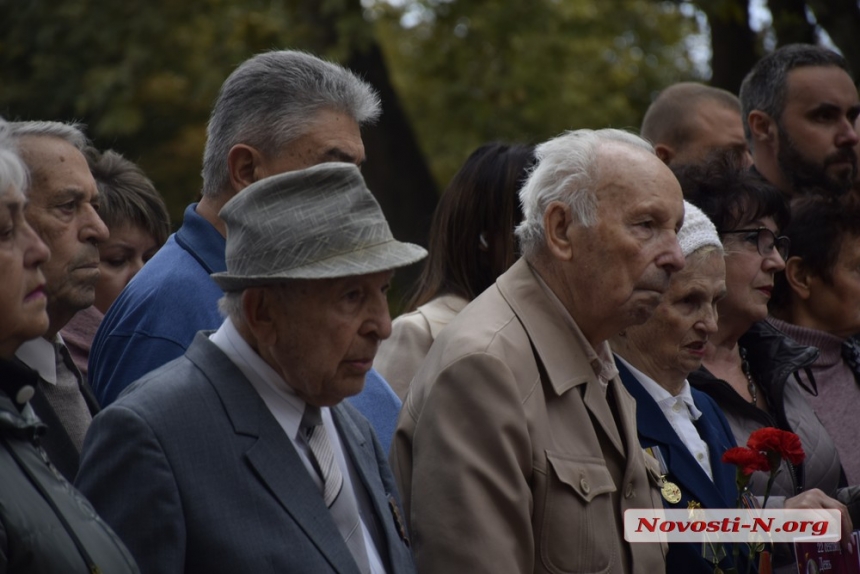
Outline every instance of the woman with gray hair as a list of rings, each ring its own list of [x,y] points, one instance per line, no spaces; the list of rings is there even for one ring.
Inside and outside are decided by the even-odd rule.
[[[14,353],[23,342],[43,335],[48,328],[47,301],[44,278],[40,267],[49,257],[48,249],[24,218],[27,175],[24,165],[13,149],[7,125],[0,118],[0,278],[0,368],[0,574],[110,573],[125,574],[138,572],[136,565],[120,540],[98,516],[90,505],[56,470],[39,444],[39,437],[47,431],[28,402],[33,395],[38,375],[14,359]]]
[[[736,445],[730,426],[715,402],[705,394],[690,387],[687,376],[701,365],[708,339],[717,331],[716,303],[726,295],[725,265],[722,246],[713,223],[696,207],[685,202],[685,221],[677,236],[686,260],[684,268],[673,275],[668,290],[651,318],[644,324],[629,328],[611,341],[622,382],[637,402],[637,428],[640,445],[658,461],[665,481],[662,491],[664,507],[668,509],[685,509],[697,502],[702,508],[730,508],[736,506],[737,492],[734,469],[721,462],[722,453]],[[733,567],[730,549],[721,558],[703,557],[702,544],[670,544],[667,559],[667,573],[701,572],[712,569],[715,561],[725,571]]]

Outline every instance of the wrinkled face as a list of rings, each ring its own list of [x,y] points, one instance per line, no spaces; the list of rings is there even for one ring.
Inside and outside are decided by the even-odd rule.
[[[626,332],[628,341],[638,355],[637,366],[656,381],[682,381],[701,365],[708,337],[717,332],[717,304],[726,294],[726,267],[722,253],[709,251],[702,254],[693,253],[687,260],[685,268],[672,276],[669,289],[652,317],[642,325],[629,328]]]
[[[645,322],[660,302],[661,297],[668,287],[671,274],[683,267],[684,261],[677,239],[677,232],[683,222],[684,208],[680,186],[670,170],[653,154],[618,144],[603,144],[598,161],[597,222],[588,228],[573,222],[567,229],[568,237],[574,249],[573,259],[565,263],[566,282],[571,286],[571,294],[561,298],[590,341],[605,340],[627,327]],[[586,332],[590,325],[597,325],[593,333]]]
[[[317,116],[307,133],[286,145],[273,157],[264,157],[260,169],[259,178],[307,168],[326,162],[346,162],[361,166],[365,160],[365,153],[358,123],[350,116],[341,112],[322,110]]]
[[[765,318],[768,312],[767,306],[773,291],[774,274],[785,269],[785,262],[775,248],[765,257],[758,252],[758,233],[752,232],[743,234],[725,234],[721,237],[726,254],[726,277],[727,295],[719,305],[720,320],[747,327]],[[754,229],[760,227],[766,227],[778,235],[778,229],[772,217],[764,218],[740,225],[737,229]]]
[[[99,257],[98,244],[107,240],[109,232],[97,213],[98,192],[84,156],[70,144],[58,138],[39,136],[25,136],[18,141],[21,155],[31,172],[31,183],[28,205],[25,212],[26,218],[51,251],[50,260],[42,267],[47,281],[46,289],[48,297],[49,315],[54,316],[54,308],[64,314],[77,312],[93,304],[95,296],[95,287],[99,274]]]
[[[48,318],[46,310],[45,279],[40,269],[50,255],[48,249],[24,218],[25,198],[19,190],[11,188],[0,193],[0,275],[3,287],[0,292],[0,357],[10,358],[23,342],[41,336],[48,329]]]
[[[827,282],[819,277],[811,277],[809,287],[809,299],[807,303],[811,324],[805,326],[827,332],[845,339],[860,332],[860,237],[850,235],[846,235],[843,240],[837,260],[831,272],[831,281]]]
[[[777,159],[781,170],[796,190],[817,186],[838,194],[845,193],[851,188],[857,173],[857,157],[853,149],[858,143],[858,137],[854,125],[860,111],[857,91],[850,77],[840,68],[833,66],[824,67],[811,66],[794,69],[788,73],[786,105],[778,124],[779,140]]]
[[[331,406],[363,390],[365,376],[371,368],[380,341],[388,337],[392,331],[386,294],[394,272],[386,272],[334,279],[298,280],[287,286],[273,288],[275,299],[270,308],[274,323],[274,334],[270,341],[258,343],[270,346],[264,352],[287,383],[307,403],[319,406]]]
[[[740,112],[713,101],[705,101],[700,104],[691,126],[693,137],[683,146],[679,148],[671,163],[675,164],[694,163],[704,160],[708,154],[717,151],[734,151],[745,159],[747,165],[752,165],[752,160],[744,133]]]
[[[139,225],[128,224],[110,230],[110,235],[107,241],[99,245],[100,262],[99,267],[99,278],[96,286],[95,307],[104,314],[131,279],[138,273],[145,263],[151,259],[158,249],[155,238]]]

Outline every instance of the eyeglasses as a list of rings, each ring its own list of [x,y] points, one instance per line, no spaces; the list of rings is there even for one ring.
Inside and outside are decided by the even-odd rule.
[[[753,229],[744,229],[729,231],[722,231],[721,235],[736,234],[748,234],[742,239],[747,243],[756,245],[759,254],[765,257],[769,256],[775,248],[783,260],[787,260],[790,248],[790,239],[785,236],[781,236],[777,237],[774,232],[765,227],[760,227]]]

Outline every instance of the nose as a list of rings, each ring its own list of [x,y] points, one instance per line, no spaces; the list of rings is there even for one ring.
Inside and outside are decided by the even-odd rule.
[[[22,223],[22,237],[25,246],[24,253],[24,263],[25,267],[30,268],[36,267],[41,265],[48,261],[50,257],[50,251],[47,246],[29,224],[24,220]]]
[[[109,237],[109,231],[106,225],[100,217],[96,209],[91,205],[86,205],[85,211],[82,215],[83,220],[80,232],[80,240],[93,243],[97,245],[106,241]]]
[[[762,270],[768,272],[775,273],[784,270],[785,266],[785,261],[780,254],[778,250],[774,248],[768,255],[763,258],[762,265]]]
[[[685,266],[685,259],[677,239],[677,233],[673,233],[669,234],[669,238],[663,251],[661,252],[656,261],[657,265],[669,273],[680,271]]]
[[[845,118],[841,123],[839,132],[837,133],[836,142],[837,147],[855,147],[860,141],[860,137],[857,133],[857,129],[854,122],[849,120],[848,118]]]
[[[703,331],[709,335],[716,333],[718,329],[718,313],[715,305],[707,305],[699,322],[699,323]]]
[[[362,334],[366,336],[372,336],[379,340],[387,339],[391,335],[392,325],[386,294],[380,292],[376,296],[374,301],[368,305],[368,315],[363,324],[363,330]]]

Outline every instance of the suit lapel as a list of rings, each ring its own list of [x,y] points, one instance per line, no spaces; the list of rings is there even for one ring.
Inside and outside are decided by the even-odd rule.
[[[225,410],[237,434],[257,438],[246,451],[245,457],[255,476],[299,526],[336,571],[343,574],[359,574],[359,570],[323,501],[320,491],[308,474],[292,443],[251,384],[238,368],[202,333],[198,333],[186,355],[206,376],[220,397]]]
[[[681,507],[690,499],[700,502],[704,508],[723,508],[728,506],[723,496],[689,451],[666,418],[656,402],[635,377],[620,361],[616,361],[619,371],[621,381],[636,401],[636,417],[639,440],[642,447],[658,446],[668,467],[670,480],[680,486],[684,499],[676,506]],[[716,446],[703,435],[703,438],[708,444],[712,458]]]

